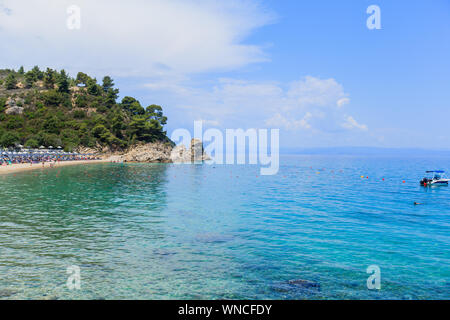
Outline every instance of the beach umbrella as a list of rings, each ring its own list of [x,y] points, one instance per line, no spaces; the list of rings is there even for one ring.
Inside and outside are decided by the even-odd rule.
[[[44,146],[40,146],[39,149],[45,149],[45,147]]]

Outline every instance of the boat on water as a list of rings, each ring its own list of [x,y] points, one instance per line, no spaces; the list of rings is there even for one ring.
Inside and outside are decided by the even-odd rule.
[[[448,179],[443,175],[445,175],[445,171],[439,170],[434,170],[432,171],[427,171],[425,172],[429,175],[428,177],[424,177],[419,183],[423,186],[433,186],[444,185],[448,185],[450,179]]]

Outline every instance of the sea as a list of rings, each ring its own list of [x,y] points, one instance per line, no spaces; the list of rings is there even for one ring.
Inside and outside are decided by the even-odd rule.
[[[289,299],[450,299],[450,187],[423,187],[418,183],[427,170],[450,169],[450,157],[325,155],[281,155],[278,175],[262,176],[258,165],[162,164],[105,163],[41,169],[0,175],[0,299]]]

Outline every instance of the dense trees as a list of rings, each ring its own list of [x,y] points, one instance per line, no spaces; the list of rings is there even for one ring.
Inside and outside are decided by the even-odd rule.
[[[80,146],[93,147],[108,147],[112,149],[123,149],[133,144],[141,142],[164,141],[171,144],[163,128],[167,121],[160,106],[152,105],[144,108],[139,101],[132,97],[124,97],[121,102],[117,103],[119,91],[114,85],[114,81],[108,76],[104,77],[100,85],[95,79],[80,71],[74,80],[63,70],[59,72],[48,67],[44,73],[37,66],[31,70],[22,73],[11,70],[0,70],[0,79],[3,83],[0,87],[0,146],[8,147],[20,144],[35,148],[41,145],[54,147],[61,146],[68,150],[72,150]],[[23,114],[5,114],[5,105],[7,98],[11,98],[19,105],[23,106]],[[15,90],[19,80],[25,89]]]
[[[145,114],[145,110],[138,101],[134,98],[127,96],[123,98],[121,103],[121,107],[128,112],[133,115],[141,115]]]
[[[24,146],[27,148],[38,148],[39,146],[39,142],[35,139],[33,138],[31,138],[27,140]]]
[[[0,140],[0,145],[1,145],[5,147],[10,147],[15,145],[16,144],[20,141],[19,136],[14,132],[5,132],[1,135]]]
[[[78,85],[83,84],[81,85],[86,86],[88,83],[90,78],[87,74],[80,72],[77,75],[76,80],[76,84]]]

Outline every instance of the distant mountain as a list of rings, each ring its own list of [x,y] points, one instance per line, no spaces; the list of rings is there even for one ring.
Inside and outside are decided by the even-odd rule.
[[[435,155],[450,156],[450,150],[435,150],[431,149],[411,148],[389,148],[367,147],[325,147],[323,148],[283,148],[279,151],[284,154],[294,154],[317,155],[369,155],[392,156],[403,156],[408,155],[413,156]]]

